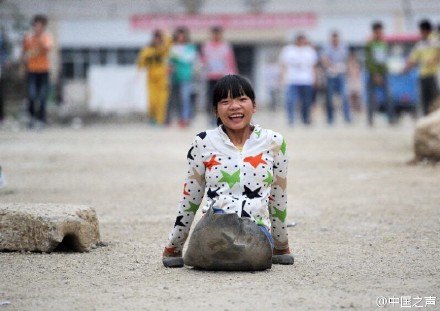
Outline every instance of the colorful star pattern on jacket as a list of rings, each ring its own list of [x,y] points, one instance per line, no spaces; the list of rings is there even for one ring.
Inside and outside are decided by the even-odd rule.
[[[271,172],[269,171],[267,171],[268,175],[263,181],[264,182],[268,185],[271,185],[273,182],[273,177]]]
[[[273,212],[272,216],[277,218],[283,222],[285,222],[286,217],[287,215],[286,210],[282,210],[278,209],[275,207],[273,207],[274,213]]]
[[[186,182],[184,185],[183,195],[190,195],[190,193],[186,190],[187,184]]]
[[[288,238],[285,224],[286,218],[287,192],[287,168],[288,164],[286,142],[280,134],[255,125],[253,132],[241,151],[235,147],[221,127],[198,134],[187,153],[188,173],[184,184],[183,195],[178,207],[178,215],[166,246],[169,249],[173,248],[177,252],[182,250],[188,236],[191,225],[206,193],[206,203],[202,208],[205,212],[212,204],[214,208],[222,209],[226,213],[235,213],[241,217],[249,218],[257,224],[265,226],[272,234],[277,249],[284,249],[288,247]]]
[[[192,168],[192,172],[194,173],[187,178],[190,179],[196,180],[199,185],[203,185],[203,176],[200,174],[198,172],[196,168]]]
[[[203,161],[203,163],[208,170],[211,170],[214,166],[218,165],[222,164],[221,163],[215,160],[216,156],[217,155],[213,155],[209,161]]]
[[[261,164],[267,164],[262,158],[263,154],[261,153],[255,156],[249,156],[245,158],[244,157],[244,162],[248,162],[249,163],[255,168],[256,168]]]
[[[231,189],[235,184],[240,182],[240,170],[238,170],[231,175],[227,172],[222,170],[220,171],[223,176],[220,180],[219,178],[219,182],[226,182],[229,186]]]
[[[286,152],[286,148],[287,146],[285,140],[283,138],[283,141],[281,145],[280,149],[283,154],[284,156]]]
[[[195,215],[200,205],[194,204],[193,202],[189,202],[190,207],[184,210],[184,211],[188,212],[192,212]]]
[[[260,190],[262,188],[260,187],[254,190],[252,190],[246,186],[244,186],[245,191],[244,189],[243,195],[247,196],[250,199],[258,198],[262,196],[258,194]]]

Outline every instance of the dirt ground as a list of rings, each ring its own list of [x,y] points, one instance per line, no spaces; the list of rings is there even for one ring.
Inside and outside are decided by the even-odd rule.
[[[90,125],[79,129],[55,126],[40,132],[4,129],[0,131],[0,161],[7,183],[0,191],[0,202],[57,203],[86,204],[94,207],[98,213],[102,240],[109,245],[86,253],[0,253],[0,310],[287,310],[334,310],[341,309],[370,310],[380,309],[375,302],[388,301],[387,309],[401,309],[402,297],[410,297],[411,307],[422,306],[428,310],[440,310],[440,165],[406,165],[413,156],[414,121],[405,118],[399,125],[389,127],[381,117],[373,129],[368,128],[363,119],[351,126],[340,124],[328,128],[321,121],[309,128],[299,125],[292,128],[287,127],[282,113],[259,112],[256,118],[260,125],[279,131],[285,136],[290,154],[288,221],[295,221],[298,225],[289,229],[290,245],[295,257],[295,266],[275,266],[269,271],[251,273],[198,271],[190,268],[166,269],[161,264],[161,252],[173,224],[185,173],[186,152],[195,134],[206,128],[206,119],[200,119],[190,129],[155,128],[139,122]]]

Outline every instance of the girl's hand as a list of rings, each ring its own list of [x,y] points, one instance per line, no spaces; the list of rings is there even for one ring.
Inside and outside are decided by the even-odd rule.
[[[182,253],[181,251],[175,252],[175,248],[169,248],[165,247],[163,253],[163,257],[182,257]]]

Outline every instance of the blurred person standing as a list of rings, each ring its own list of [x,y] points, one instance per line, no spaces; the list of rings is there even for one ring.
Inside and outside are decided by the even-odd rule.
[[[354,112],[360,112],[362,109],[362,94],[363,90],[362,85],[363,85],[362,80],[362,71],[360,62],[356,55],[355,51],[351,49],[347,62],[347,89],[350,105]]]
[[[230,43],[226,42],[223,37],[223,29],[219,26],[215,26],[211,28],[211,39],[202,45],[201,56],[202,63],[206,72],[207,84],[207,96],[206,107],[208,115],[210,118],[210,125],[216,125],[216,119],[214,115],[212,106],[210,104],[214,87],[219,79],[228,74],[238,74],[235,56],[234,52]]]
[[[137,63],[138,69],[147,69],[147,86],[149,97],[149,101],[148,118],[150,123],[161,125],[165,123],[166,119],[167,105],[169,93],[169,76],[168,56],[171,45],[171,39],[167,38],[165,40],[162,30],[156,29],[153,33],[153,37],[150,44],[139,52]]]
[[[289,44],[282,48],[279,57],[279,61],[281,65],[282,77],[286,90],[286,105],[288,121],[289,125],[293,125],[294,121],[294,116],[296,104],[299,100],[302,104],[301,110],[303,123],[307,125],[311,123],[310,113],[314,94],[314,86],[316,82],[316,67],[318,60],[318,56],[316,50],[308,44],[307,38],[302,34],[296,35],[295,44]]]
[[[5,102],[4,95],[5,85],[4,87],[5,81],[5,70],[8,63],[10,46],[9,43],[8,37],[7,37],[5,29],[2,27],[0,31],[0,123],[5,117]]]
[[[22,51],[20,59],[20,76],[27,74],[27,83],[28,111],[30,116],[30,120],[28,125],[31,129],[34,125],[38,128],[42,128],[46,123],[46,107],[49,90],[49,79],[50,67],[49,54],[53,46],[53,39],[51,34],[46,31],[48,20],[45,15],[38,14],[33,17],[32,24],[32,32],[25,35],[22,44]]]
[[[341,43],[338,32],[335,31],[331,33],[330,44],[325,47],[324,48],[321,54],[321,61],[325,71],[326,81],[326,102],[327,124],[332,125],[334,121],[334,111],[333,98],[336,93],[341,97],[344,120],[347,124],[351,122],[350,104],[348,100],[346,82],[346,76],[348,53],[347,47]]]
[[[440,42],[440,24],[437,25],[436,34],[437,38]],[[440,89],[440,67],[439,65],[439,69],[437,73],[437,80],[438,86]]]
[[[413,66],[419,65],[420,101],[422,105],[423,114],[426,115],[431,111],[438,94],[437,74],[439,70],[440,56],[440,47],[438,38],[433,31],[432,23],[428,20],[422,20],[419,24],[419,28],[421,39],[415,46],[411,52],[405,68],[403,69],[403,73],[408,72]]]
[[[280,97],[280,86],[281,72],[280,67],[275,55],[271,55],[268,59],[265,65],[264,75],[264,79],[267,90],[269,97],[269,107],[270,111],[275,111],[279,105]]]
[[[170,52],[171,78],[171,92],[167,112],[167,124],[171,124],[173,110],[177,111],[179,115],[179,126],[183,128],[189,126],[192,115],[192,104],[191,99],[195,66],[198,58],[196,46],[190,42],[189,29],[182,27],[176,29],[174,36],[174,42]]]
[[[372,39],[366,44],[366,68],[368,73],[367,88],[367,105],[368,123],[371,127],[373,124],[373,114],[379,107],[378,90],[382,89],[384,97],[383,101],[388,117],[388,121],[390,124],[394,122],[394,118],[392,104],[390,98],[387,79],[388,71],[386,64],[388,55],[388,46],[384,38],[384,32],[382,22],[376,22],[372,24]]]

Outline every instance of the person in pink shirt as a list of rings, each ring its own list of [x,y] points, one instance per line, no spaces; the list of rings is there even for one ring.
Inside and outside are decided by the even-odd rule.
[[[206,74],[208,85],[206,106],[208,114],[211,118],[211,124],[216,125],[216,119],[212,116],[214,115],[210,103],[214,86],[219,79],[228,74],[237,74],[238,72],[234,53],[231,45],[223,39],[223,29],[219,26],[215,26],[211,28],[211,39],[202,45],[201,58]]]

